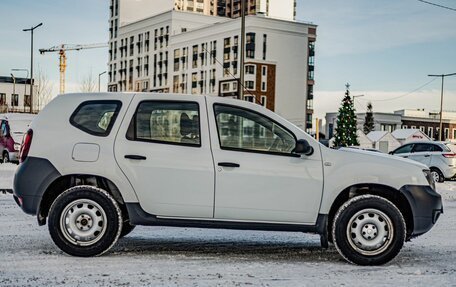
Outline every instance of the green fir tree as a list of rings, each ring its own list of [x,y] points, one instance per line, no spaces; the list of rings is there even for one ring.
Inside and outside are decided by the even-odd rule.
[[[365,119],[363,127],[363,131],[366,135],[368,134],[375,129],[373,113],[373,107],[371,103],[369,102],[367,106],[367,110],[365,115]]]
[[[357,119],[355,114],[355,110],[349,89],[350,85],[348,83],[346,86],[346,92],[341,105],[337,119],[337,126],[335,130],[335,141],[334,143],[336,147],[356,146],[359,145],[357,134]]]

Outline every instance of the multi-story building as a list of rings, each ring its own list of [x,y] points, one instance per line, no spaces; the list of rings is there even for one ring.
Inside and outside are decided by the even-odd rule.
[[[202,13],[193,13],[183,12],[171,10],[154,16],[123,24],[113,30],[111,40],[109,70],[109,91],[139,91],[168,92],[188,94],[207,94],[215,96],[238,97],[242,88],[239,82],[240,74],[240,19],[231,19],[227,17],[208,16]],[[313,109],[314,45],[316,38],[316,25],[282,20],[261,16],[248,16],[246,20],[246,33],[244,99],[261,104],[307,130],[311,130]],[[117,9],[113,11],[111,21],[116,28],[116,17],[123,18],[120,7],[119,16],[115,16]],[[286,50],[282,43],[287,43]]]
[[[15,112],[30,112],[30,107],[31,103],[30,98],[30,79],[21,78],[13,77],[0,77],[0,113]],[[34,99],[33,106],[34,104],[34,111],[36,111],[39,104],[37,99]],[[36,86],[34,86],[34,94],[37,95],[36,90]]]
[[[297,8],[296,0],[245,0],[246,8],[246,14],[251,15],[257,15],[259,14],[274,18],[288,20],[295,20],[296,16],[296,6]],[[218,15],[232,18],[236,18],[241,16],[241,0],[218,0]]]
[[[419,129],[433,139],[438,139],[439,137],[440,122],[439,117],[440,113],[438,112],[427,111],[423,109],[406,109],[397,111],[393,113],[373,113],[374,121],[374,130],[379,131],[387,131],[392,132],[397,129]],[[444,111],[442,115],[443,119],[443,126],[442,140],[456,140],[456,112],[448,111]],[[330,138],[334,136],[334,132],[337,125],[337,117],[338,113],[326,113],[326,135]],[[365,113],[357,113],[357,125],[358,129],[362,129],[364,124]]]

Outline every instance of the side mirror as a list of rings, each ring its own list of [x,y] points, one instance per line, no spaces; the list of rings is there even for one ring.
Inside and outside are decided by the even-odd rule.
[[[390,151],[388,154],[390,155],[394,155],[394,151]]]
[[[308,156],[312,155],[314,151],[313,147],[309,144],[307,140],[301,139],[296,142],[295,150],[294,148],[293,153],[298,154],[302,154]]]

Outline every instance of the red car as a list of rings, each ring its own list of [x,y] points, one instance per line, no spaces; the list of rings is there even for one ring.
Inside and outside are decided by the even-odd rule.
[[[27,130],[30,124],[35,116],[27,114],[4,114],[0,116],[0,158],[2,163],[13,162],[18,163],[19,159],[18,155],[20,148],[23,136]]]

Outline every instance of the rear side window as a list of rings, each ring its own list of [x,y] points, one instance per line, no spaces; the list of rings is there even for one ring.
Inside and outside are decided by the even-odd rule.
[[[140,103],[129,127],[127,134],[127,139],[137,141],[194,146],[201,146],[200,131],[199,106],[196,102],[179,102],[157,101],[145,101]]]
[[[103,137],[108,136],[117,117],[119,111],[122,105],[121,101],[88,101],[81,104],[75,111],[72,115],[70,119],[70,123],[77,128],[83,131],[92,135],[97,136]]]
[[[434,151],[434,145],[430,144],[415,144],[413,150],[413,152],[429,152]]]

